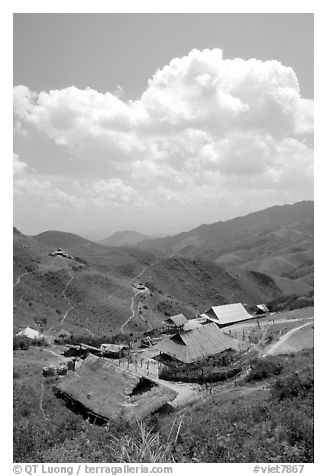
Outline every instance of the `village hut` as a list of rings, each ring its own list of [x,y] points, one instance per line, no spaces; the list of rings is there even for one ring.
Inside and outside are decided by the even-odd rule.
[[[171,401],[177,396],[177,392],[167,387],[144,377],[135,375],[123,369],[103,358],[90,354],[76,371],[71,373],[56,386],[59,393],[78,406],[81,411],[88,413],[103,420],[117,420],[121,418],[128,421],[135,420],[141,420]]]
[[[211,323],[206,325],[198,327],[188,331],[181,332],[156,344],[155,349],[160,351],[160,353],[185,363],[196,362],[228,350],[240,351],[244,348],[244,344],[233,338],[226,335],[219,329],[215,323]]]
[[[16,336],[21,336],[26,337],[30,339],[36,339],[41,337],[42,336],[40,332],[29,327],[27,327],[25,328],[16,334]]]
[[[229,304],[217,306],[212,307],[206,311],[205,311],[204,315],[208,320],[216,323],[220,327],[230,326],[231,325],[254,318],[254,316],[248,313],[244,307],[241,303],[232,303],[234,304]]]
[[[163,322],[169,327],[178,328],[182,328],[183,325],[187,323],[188,320],[187,319],[183,314],[179,314],[170,317]]]
[[[255,313],[256,315],[260,315],[269,313],[269,310],[266,304],[260,304],[256,305]]]

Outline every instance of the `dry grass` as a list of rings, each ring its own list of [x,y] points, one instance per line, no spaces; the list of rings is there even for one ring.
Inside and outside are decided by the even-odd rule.
[[[183,420],[183,416],[178,422],[176,417],[166,440],[164,442],[158,433],[153,431],[153,429],[147,429],[143,423],[138,423],[139,433],[137,438],[126,435],[120,438],[112,437],[112,444],[110,448],[115,455],[117,462],[126,463],[162,463],[175,462],[173,455],[173,451],[177,442]]]

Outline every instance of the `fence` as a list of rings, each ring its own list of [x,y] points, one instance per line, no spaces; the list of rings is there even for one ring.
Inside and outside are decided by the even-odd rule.
[[[112,362],[120,368],[143,376],[148,376],[153,378],[158,379],[162,369],[163,365],[159,362],[153,359],[147,358],[141,358],[136,355],[131,355],[126,358],[113,361]]]

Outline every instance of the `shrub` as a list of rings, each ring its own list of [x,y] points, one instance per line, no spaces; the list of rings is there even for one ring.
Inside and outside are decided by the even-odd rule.
[[[247,382],[265,379],[275,375],[279,375],[282,371],[283,365],[280,359],[277,357],[268,356],[268,357],[260,359],[260,358],[252,360],[250,364],[250,371],[246,378]]]
[[[14,336],[13,341],[13,350],[28,350],[30,343],[30,339],[29,339],[25,336]]]
[[[45,347],[49,345],[45,338],[44,337],[41,337],[37,338],[29,339],[30,341],[30,345],[32,346],[41,347]]]
[[[297,373],[290,375],[286,377],[277,379],[273,384],[271,388],[271,394],[273,399],[280,401],[290,398],[303,398],[313,394],[313,375],[311,371],[301,376]]]

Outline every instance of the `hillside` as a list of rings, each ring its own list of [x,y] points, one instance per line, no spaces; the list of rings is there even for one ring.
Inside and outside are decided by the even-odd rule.
[[[109,246],[132,246],[137,244],[145,240],[153,238],[151,237],[135,231],[131,231],[127,230],[128,231],[119,231],[114,233],[108,237],[104,238],[105,239],[98,240],[98,243]]]
[[[60,232],[47,232],[32,237],[23,235],[14,229],[14,330],[26,326],[54,332],[63,327],[77,334],[90,334],[97,333],[109,335],[116,332],[129,316],[131,300],[133,293],[129,280],[138,274],[156,258],[152,253],[140,250],[105,247],[71,234]],[[67,259],[60,256],[53,257],[48,254],[59,247],[77,259]]]
[[[304,201],[291,205],[277,206],[226,221],[200,226],[188,232],[181,233],[175,236],[141,242],[138,246],[147,249],[159,250],[168,254],[197,257],[213,261],[219,264],[250,270],[254,270],[265,273],[273,277],[290,279],[295,292],[301,293],[311,291],[313,284],[313,243],[314,211],[313,202]]]
[[[142,309],[145,316],[149,317],[149,311],[143,306],[147,305],[151,310],[159,311],[167,316],[183,312],[188,317],[194,317],[196,313],[201,313],[213,305],[231,303],[240,301],[253,304],[260,302],[265,302],[282,296],[282,292],[272,279],[265,275],[257,272],[231,269],[200,259],[170,257],[162,260],[156,265],[145,271],[142,277],[142,281],[152,292],[152,296],[147,297],[144,301]]]
[[[63,327],[77,335],[109,335],[147,330],[161,325],[163,319],[170,315],[182,312],[189,317],[193,317],[212,305],[240,300],[251,303],[271,300],[283,296],[283,292],[274,280],[262,273],[228,267],[204,260],[185,257],[165,257],[161,254],[140,249],[121,247],[110,247],[101,245],[72,234],[54,231],[50,231],[34,236],[26,236],[14,230],[14,328],[16,333],[21,327],[28,326],[52,333]],[[72,259],[48,255],[58,248],[62,248]],[[147,286],[146,292],[140,292],[132,285],[141,282]]]

